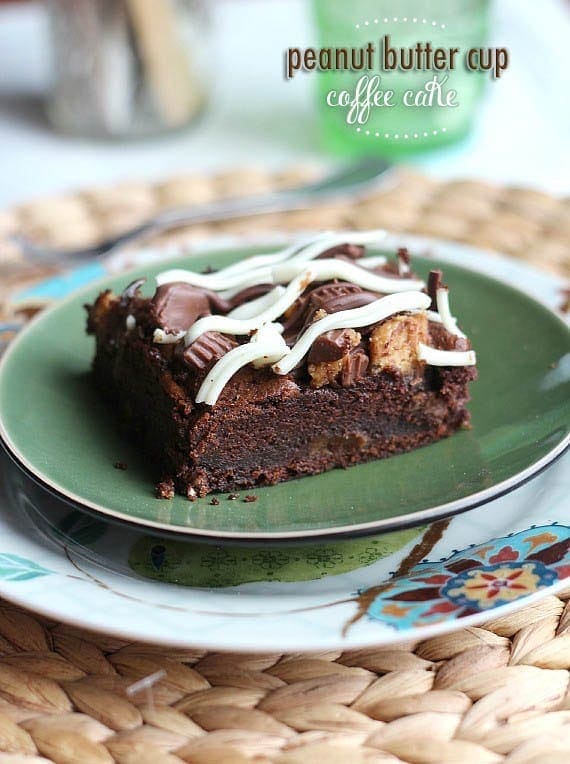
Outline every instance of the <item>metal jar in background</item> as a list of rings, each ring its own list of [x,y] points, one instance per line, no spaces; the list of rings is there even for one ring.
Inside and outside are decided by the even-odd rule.
[[[50,20],[53,66],[53,84],[48,103],[48,117],[55,128],[66,133],[84,137],[117,138],[142,137],[180,128],[192,122],[205,106],[208,90],[209,60],[209,23],[205,0],[47,0]]]

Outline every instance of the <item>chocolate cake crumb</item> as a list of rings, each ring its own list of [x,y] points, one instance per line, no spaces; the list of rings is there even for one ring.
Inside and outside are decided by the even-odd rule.
[[[118,470],[127,470],[127,464],[121,461],[118,461],[114,463],[114,468]]]
[[[211,505],[216,506],[220,504],[220,501],[215,497],[213,497],[210,502]]]
[[[256,495],[246,495],[245,499],[244,497],[244,502],[247,503],[257,502],[258,498]]]
[[[187,499],[192,502],[194,502],[198,499],[197,494],[195,490],[192,486],[188,486],[186,493]]]
[[[239,494],[234,493],[230,493],[227,498],[228,500],[233,501],[238,499],[239,498]]]
[[[169,500],[173,498],[175,494],[174,482],[170,479],[168,479],[158,483],[156,487],[156,498]]]

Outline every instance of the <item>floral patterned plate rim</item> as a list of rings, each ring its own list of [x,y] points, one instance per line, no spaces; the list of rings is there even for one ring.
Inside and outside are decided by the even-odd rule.
[[[189,648],[262,652],[312,651],[354,648],[420,639],[492,620],[568,586],[570,582],[570,510],[566,499],[570,485],[570,455],[566,455],[548,470],[506,496],[464,514],[419,528],[385,534],[379,538],[319,543],[299,559],[299,547],[265,546],[262,550],[239,546],[223,547],[186,542],[186,552],[181,552],[182,543],[113,525],[60,505],[51,513],[23,494],[12,484],[0,507],[0,596],[53,619],[131,640]]]
[[[209,649],[265,652],[346,649],[420,639],[494,619],[568,586],[570,579],[570,455],[566,456],[513,492],[466,513],[419,528],[402,530],[374,538],[314,544],[308,548],[267,546],[254,550],[237,545],[220,547],[168,539],[105,523],[23,489],[16,470],[9,467],[8,495],[0,495],[0,596],[53,619],[95,631],[150,643]],[[479,252],[472,251],[478,265],[506,279],[517,280],[555,308],[560,282],[552,277],[506,259],[490,257],[481,261]]]

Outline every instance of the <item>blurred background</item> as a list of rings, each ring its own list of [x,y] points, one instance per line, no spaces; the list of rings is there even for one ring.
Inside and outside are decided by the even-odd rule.
[[[353,15],[392,10],[386,0],[345,3],[332,0],[161,0],[53,0],[49,2],[0,2],[0,207],[79,187],[252,165],[275,168],[301,162],[321,162],[342,151],[349,154],[358,148],[333,141],[322,112],[321,74],[299,74],[289,82],[283,76],[284,51],[291,46],[315,46],[343,28],[344,20],[334,14],[348,5]],[[570,172],[568,143],[570,119],[567,50],[569,37],[568,3],[561,0],[467,0],[461,3],[416,1],[429,18],[454,15],[455,28],[510,50],[510,66],[500,79],[473,96],[467,127],[456,140],[432,150],[419,149],[398,159],[436,178],[470,177],[503,184],[523,185],[560,195],[568,191]]]

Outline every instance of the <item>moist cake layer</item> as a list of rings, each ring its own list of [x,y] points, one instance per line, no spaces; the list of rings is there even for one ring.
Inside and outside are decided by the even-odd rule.
[[[321,247],[320,274],[334,273],[336,259],[357,266],[357,280],[373,287],[317,276],[301,286],[285,310],[246,334],[236,333],[284,298],[287,287],[255,282],[256,265],[243,271],[252,283],[241,289],[215,289],[174,280],[160,284],[153,298],[141,298],[138,282],[128,286],[120,297],[105,291],[89,310],[88,330],[96,336],[95,377],[99,388],[113,404],[121,422],[153,461],[155,477],[161,480],[160,495],[170,495],[170,486],[192,498],[214,491],[228,491],[274,483],[408,451],[446,436],[468,423],[468,384],[476,375],[469,343],[450,316],[439,272],[430,277],[429,298],[422,301],[422,290],[402,290],[392,301],[376,290],[388,280],[415,283],[405,250],[394,262],[362,267],[362,248],[351,241],[349,246]],[[395,312],[380,320],[362,325],[357,323],[385,313],[386,307],[420,303],[426,307]],[[220,271],[211,282],[217,288],[242,277]],[[286,279],[294,269],[286,262],[278,266]],[[267,269],[259,274],[259,279],[268,278]],[[319,332],[327,323],[335,328]]]

